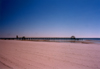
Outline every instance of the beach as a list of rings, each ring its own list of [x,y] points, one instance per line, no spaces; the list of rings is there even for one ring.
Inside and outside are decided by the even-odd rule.
[[[27,41],[11,40],[0,40],[0,69],[100,69],[100,44],[92,43],[87,44],[83,43],[70,43],[66,42],[68,43],[58,42],[45,42],[39,41],[41,42],[31,41]]]

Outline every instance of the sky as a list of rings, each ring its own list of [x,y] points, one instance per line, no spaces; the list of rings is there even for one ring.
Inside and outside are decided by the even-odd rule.
[[[24,36],[27,37],[70,37],[73,35],[76,37],[93,37],[100,38],[100,0],[1,0],[0,9],[0,37],[16,37],[17,34],[20,37]]]

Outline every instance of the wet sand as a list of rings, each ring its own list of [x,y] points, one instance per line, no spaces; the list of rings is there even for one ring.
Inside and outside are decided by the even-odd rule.
[[[67,43],[51,42],[42,42],[26,41],[9,40],[0,40],[0,69],[100,69],[100,44],[90,44],[74,43]]]

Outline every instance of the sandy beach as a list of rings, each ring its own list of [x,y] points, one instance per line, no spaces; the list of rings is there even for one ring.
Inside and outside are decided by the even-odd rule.
[[[26,41],[10,40],[0,40],[0,69],[100,69],[100,44],[90,44],[74,43],[68,43],[52,42],[42,42]]]

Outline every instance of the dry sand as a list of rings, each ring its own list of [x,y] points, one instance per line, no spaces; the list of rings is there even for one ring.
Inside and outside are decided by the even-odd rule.
[[[41,42],[25,41],[9,40],[0,40],[0,69],[100,69],[100,45],[98,44],[89,44],[73,43],[66,43],[50,42]]]

